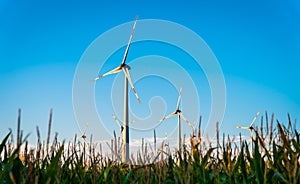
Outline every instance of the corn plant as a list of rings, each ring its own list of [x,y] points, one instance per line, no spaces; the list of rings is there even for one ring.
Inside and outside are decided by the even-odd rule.
[[[189,140],[189,144],[182,145],[182,153],[173,151],[163,142],[161,147],[156,148],[156,136],[154,132],[154,148],[143,141],[140,150],[136,154],[132,154],[130,162],[125,164],[121,162],[121,143],[114,132],[114,137],[108,145],[111,153],[109,157],[102,152],[102,146],[92,142],[92,136],[89,143],[82,143],[75,137],[74,141],[66,142],[57,142],[58,133],[50,140],[50,133],[52,112],[51,110],[48,134],[46,144],[41,139],[39,130],[37,126],[37,142],[35,148],[28,148],[27,137],[23,138],[23,132],[18,128],[17,142],[15,146],[13,132],[8,132],[1,142],[0,147],[0,183],[7,183],[295,183],[300,183],[300,137],[295,122],[293,126],[289,114],[287,124],[278,122],[274,127],[274,115],[272,114],[270,122],[267,114],[261,120],[260,126],[254,128],[254,138],[249,141],[243,140],[241,134],[238,142],[231,136],[224,134],[220,135],[218,124],[216,126],[216,139],[215,144],[201,136],[201,131],[199,125],[197,137],[193,133]],[[20,127],[20,112],[19,110],[18,127]]]

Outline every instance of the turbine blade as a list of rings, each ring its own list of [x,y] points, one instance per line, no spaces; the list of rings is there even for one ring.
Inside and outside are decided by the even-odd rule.
[[[157,122],[160,123],[165,120],[177,114],[174,112],[172,113],[167,116],[166,116]]]
[[[112,114],[112,116],[115,121],[119,126],[120,128],[124,126],[123,125],[122,126],[119,120],[118,120],[114,114]]]
[[[121,125],[120,130],[118,137],[118,144],[121,137],[123,130],[123,125],[122,127]]]
[[[128,123],[131,124],[137,123],[135,122],[137,121],[133,120]]]
[[[242,126],[236,126],[236,128],[248,130],[250,130],[250,127]]]
[[[130,37],[125,51],[122,62],[122,65],[125,64],[127,57],[131,42],[134,34],[135,28],[138,18],[138,16],[136,16],[136,19],[134,23]]]
[[[251,123],[249,127],[252,127],[255,121],[259,115],[260,113],[260,111],[258,111]]]
[[[122,69],[120,66],[106,73],[95,78],[90,81],[93,82],[99,79],[104,77],[105,76],[116,73],[120,72]]]
[[[88,123],[87,121],[83,134],[81,135],[85,135],[86,133],[86,131],[88,127]]]
[[[140,102],[140,98],[139,98],[137,93],[135,89],[131,80],[130,74],[128,68],[127,67],[123,67],[122,69],[131,87],[138,101],[139,104]]]
[[[194,130],[194,125],[190,123],[190,121],[186,119],[182,112],[179,113],[179,114],[184,121]]]
[[[176,108],[177,111],[179,108],[181,97],[182,91],[182,87],[180,87],[180,89],[177,103]]]

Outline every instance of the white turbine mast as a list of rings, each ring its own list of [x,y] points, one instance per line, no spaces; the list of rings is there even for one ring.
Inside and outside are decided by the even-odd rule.
[[[134,23],[130,37],[124,54],[123,59],[120,65],[116,68],[93,79],[92,82],[93,82],[108,75],[117,73],[123,71],[124,75],[125,75],[124,88],[124,122],[123,120],[124,126],[123,135],[122,158],[122,162],[126,164],[129,160],[129,134],[128,117],[129,119],[128,112],[128,81],[138,101],[140,104],[140,100],[132,82],[131,79],[129,71],[130,70],[130,66],[126,64],[126,61],[131,42],[134,34],[136,25],[138,18],[136,15],[136,19]]]

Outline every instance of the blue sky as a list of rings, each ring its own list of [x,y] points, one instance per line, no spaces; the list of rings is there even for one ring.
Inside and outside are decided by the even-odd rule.
[[[0,96],[0,138],[8,132],[8,128],[16,129],[18,107],[22,109],[22,129],[27,133],[31,133],[30,140],[34,141],[36,136],[35,127],[39,126],[45,139],[46,134],[49,110],[52,106],[54,112],[52,132],[59,132],[60,139],[68,139],[79,131],[73,111],[72,100],[72,91],[73,77],[81,57],[92,42],[99,36],[108,30],[121,24],[134,20],[135,16],[139,14],[139,20],[148,19],[159,19],[171,21],[183,25],[198,34],[209,46],[218,60],[223,72],[226,85],[227,99],[226,110],[221,130],[232,135],[237,135],[240,131],[234,129],[234,125],[241,124],[247,125],[251,121],[257,110],[273,112],[278,120],[285,122],[287,118],[287,112],[291,113],[293,119],[300,119],[300,78],[298,74],[300,66],[300,4],[297,0],[279,1],[212,1],[208,2],[202,1],[132,1],[128,2],[120,1],[44,1],[14,1],[2,0],[0,4],[0,81],[1,85]],[[136,82],[136,87],[140,96],[144,97],[143,106],[138,107],[130,93],[133,110],[144,118],[149,113],[148,102],[152,96],[161,96],[165,97],[166,114],[172,112],[176,103],[177,93],[174,87],[163,80],[157,78],[147,79]],[[109,130],[118,129],[111,117],[112,111],[109,92],[112,83],[116,76],[110,76],[96,84],[95,91],[98,110],[108,115],[103,119],[108,125]],[[204,119],[208,119],[209,107],[209,85],[201,77],[200,69],[189,68],[189,62],[178,62],[197,80],[203,81],[204,90],[200,98],[204,101],[200,112],[188,112],[187,117],[192,121],[197,118],[198,113],[204,115]],[[140,48],[153,48],[154,46],[138,43],[132,45],[128,58],[129,63],[138,56],[151,53]],[[103,66],[103,72],[119,65],[124,48],[119,50],[113,58]],[[151,91],[151,86],[147,88],[144,84],[158,84],[165,87],[159,91],[155,90]],[[164,124],[158,131],[158,137],[164,137],[169,125]],[[162,49],[152,50],[153,54],[163,55],[161,51],[170,48],[160,45]],[[145,133],[136,132],[136,136],[131,134],[132,138],[140,138]],[[176,126],[176,118],[165,123]],[[101,90],[106,90],[107,95],[96,96]],[[94,128],[90,127],[90,133],[98,134]],[[130,30],[123,35],[129,38]],[[190,92],[183,90],[183,97]],[[172,56],[166,50],[166,57]],[[80,122],[81,129],[86,123]],[[138,21],[136,31],[138,35]]]

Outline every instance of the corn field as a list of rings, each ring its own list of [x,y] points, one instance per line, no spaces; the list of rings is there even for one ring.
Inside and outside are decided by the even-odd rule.
[[[169,151],[164,143],[156,150],[144,144],[135,157],[132,155],[130,163],[120,163],[120,140],[115,136],[111,143],[107,143],[111,151],[110,157],[102,153],[100,145],[92,142],[82,143],[76,139],[69,142],[57,142],[57,133],[50,143],[50,133],[52,112],[51,111],[48,129],[48,136],[46,144],[42,143],[38,127],[36,148],[29,148],[28,143],[20,130],[20,112],[19,114],[16,144],[11,130],[0,143],[0,183],[7,183],[128,183],[262,183],[300,183],[300,140],[299,133],[296,129],[296,124],[292,125],[289,114],[287,123],[275,122],[273,113],[269,122],[267,113],[262,117],[260,126],[253,129],[254,137],[251,141],[243,140],[241,134],[238,141],[227,135],[223,134],[220,139],[218,124],[216,126],[216,144],[208,141],[202,137],[199,127],[198,134],[190,137],[187,144],[183,145],[182,153]]]

